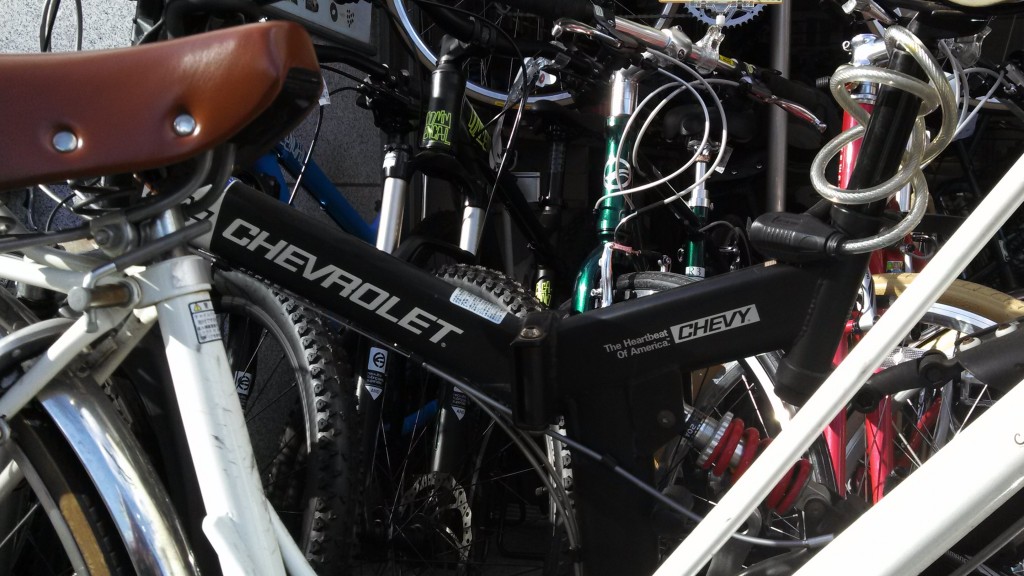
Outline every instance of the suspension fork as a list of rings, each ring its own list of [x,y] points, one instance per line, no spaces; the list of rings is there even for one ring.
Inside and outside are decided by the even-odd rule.
[[[549,168],[549,183],[547,192],[539,200],[542,210],[540,220],[542,226],[550,237],[555,237],[559,232],[561,225],[561,213],[563,202],[564,174],[566,162],[566,137],[562,128],[554,127],[550,129],[551,141]],[[534,292],[540,302],[546,306],[551,306],[552,290],[552,285],[556,278],[556,272],[555,267],[541,261],[538,265]]]
[[[698,157],[695,163],[695,179],[698,183],[692,194],[688,204],[697,219],[697,227],[702,228],[707,224],[711,206],[705,182],[701,181],[706,175],[711,152],[711,142],[696,152]],[[703,280],[705,274],[704,242],[701,238],[687,242],[687,263],[685,269],[685,275]]]
[[[390,254],[394,252],[399,244],[403,225],[412,166],[410,159],[410,150],[408,146],[395,142],[391,142],[386,146],[383,167],[384,182],[381,203],[381,208],[375,245],[377,249]]]
[[[633,169],[625,157],[619,158],[620,141],[627,121],[636,108],[639,81],[648,73],[639,67],[633,66],[615,72],[612,81],[609,112],[606,122],[606,149],[602,193],[605,197],[597,207],[597,235],[600,245],[593,250],[583,263],[577,277],[573,296],[572,309],[574,313],[581,313],[594,307],[594,297],[601,281],[601,262],[605,244],[614,243],[615,231],[621,220],[625,204],[622,196],[607,196],[620,191],[622,185],[629,187]],[[631,142],[622,142],[623,151],[631,148]],[[610,295],[601,294],[603,299],[609,299]],[[610,263],[606,263],[606,269],[610,271]]]

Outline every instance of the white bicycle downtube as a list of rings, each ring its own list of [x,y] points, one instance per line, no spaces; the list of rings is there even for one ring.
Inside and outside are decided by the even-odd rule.
[[[172,295],[157,304],[158,318],[184,429],[206,509],[203,530],[216,551],[224,574],[285,575],[281,554],[272,525],[269,509],[258,474],[252,448],[208,291],[210,287],[208,264],[187,264],[195,256],[186,256],[162,262],[150,267],[145,274]]]
[[[655,576],[673,576],[696,573],[740,526],[791,466],[856,392],[910,327],[922,317],[929,307],[952,282],[958,273],[980,250],[1024,200],[1024,156],[1022,156],[931,261],[927,267],[796,415],[786,429],[778,435],[741,478],[656,572]]]

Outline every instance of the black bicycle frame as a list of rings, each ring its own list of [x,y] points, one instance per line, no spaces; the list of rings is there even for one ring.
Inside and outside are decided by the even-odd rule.
[[[213,232],[199,245],[227,262],[245,268],[325,310],[345,318],[388,344],[475,383],[512,383],[509,347],[523,322],[507,314],[500,319],[457,304],[456,288],[335,228],[327,226],[295,210],[290,210],[263,194],[236,181],[216,207],[201,216],[214,222]],[[566,395],[636,381],[670,366],[682,371],[792,345],[802,328],[818,282],[835,271],[837,263],[799,267],[781,264],[756,266],[722,275],[676,290],[567,318],[558,327],[558,364],[572,371],[560,384]]]
[[[574,460],[575,500],[582,533],[584,566],[589,575],[650,574],[658,564],[658,539],[651,522],[652,500],[606,469],[612,463],[653,484],[655,450],[686,430],[688,424],[682,407],[689,370],[779,349],[788,351],[776,375],[776,390],[788,389],[786,399],[809,395],[827,372],[865,269],[865,257],[823,258],[807,264],[767,264],[713,277],[681,288],[560,320],[552,310],[520,321],[414,267],[235,182],[205,218],[213,221],[213,231],[200,243],[216,255],[248,269],[420,361],[480,388],[519,397],[551,399],[553,406],[536,403],[543,415],[564,414],[569,434],[604,456],[601,461]],[[882,90],[864,139],[854,178],[862,185],[872,185],[893,171],[908,135],[918,100],[908,92]],[[832,220],[840,231],[856,238],[878,232],[880,204],[863,207],[832,207]],[[897,54],[892,60],[903,70],[919,73],[909,60]]]
[[[804,330],[821,282],[846,265],[840,260],[800,267],[781,264],[753,267],[701,281],[686,287],[567,318],[557,325],[557,378],[544,384],[557,387],[559,408],[567,417],[569,433],[650,482],[653,451],[685,426],[681,387],[689,370],[758,353],[790,347]],[[492,392],[509,392],[514,382],[511,345],[524,323],[510,314],[497,314],[472,306],[476,302],[460,290],[331,226],[326,226],[236,181],[204,218],[213,221],[213,231],[199,245],[227,262],[249,270],[420,360]],[[649,523],[650,498],[632,490],[598,464],[579,462],[577,486],[584,504],[580,508],[588,551],[634,550],[608,566],[608,574],[642,573],[655,565],[657,540]],[[844,319],[848,309],[840,305],[836,316]],[[837,343],[842,323],[836,322],[835,339]]]

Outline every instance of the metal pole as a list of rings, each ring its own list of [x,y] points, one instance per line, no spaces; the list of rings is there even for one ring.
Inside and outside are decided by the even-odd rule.
[[[787,127],[788,119],[785,111],[776,107],[772,107],[770,119],[769,154],[767,178],[768,182],[767,210],[771,212],[780,212],[785,210],[786,188],[787,140]],[[772,51],[771,66],[780,71],[783,77],[789,77],[791,18],[792,9],[791,0],[787,0],[772,8],[771,37]]]

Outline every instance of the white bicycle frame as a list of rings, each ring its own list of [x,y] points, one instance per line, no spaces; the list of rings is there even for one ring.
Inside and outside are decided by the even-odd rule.
[[[1024,479],[1024,432],[1018,416],[1024,412],[1024,387],[1019,384],[832,542],[812,558],[797,574],[917,574],[1019,489]],[[848,403],[901,337],[916,323],[1024,200],[1024,159],[1023,155],[984,199],[902,296],[895,302],[739,480],[654,574],[658,576],[694,575],[743,523],[802,453],[806,451],[833,418]],[[980,460],[986,462],[984,475],[966,464]],[[936,505],[933,494],[956,494]]]
[[[73,323],[0,399],[0,413],[8,418],[17,413],[84,350],[130,317],[134,310],[143,320],[124,324],[136,327],[136,334],[121,335],[114,363],[121,361],[153,321],[153,309],[160,325],[178,405],[206,511],[202,529],[216,551],[224,574],[278,575],[313,573],[305,557],[265,498],[226,353],[218,331],[209,294],[211,286],[210,263],[196,255],[179,255],[147,266],[144,270],[129,275],[111,270],[109,266],[90,271],[95,261],[48,249],[27,250],[38,262],[0,254],[0,277],[64,293],[91,286],[100,287],[115,283],[130,287],[134,297],[129,305],[92,309]],[[176,209],[163,217],[165,228],[176,229]],[[103,270],[103,278],[96,282],[97,270]]]

